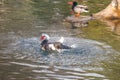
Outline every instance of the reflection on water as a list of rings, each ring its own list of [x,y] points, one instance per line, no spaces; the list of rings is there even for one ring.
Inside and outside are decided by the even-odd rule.
[[[72,80],[84,80],[89,79],[87,80],[109,79],[109,75],[105,75],[109,73],[102,65],[101,67],[101,61],[107,62],[112,59],[110,56],[115,56],[117,53],[112,47],[103,42],[99,42],[95,40],[87,39],[85,39],[80,36],[81,38],[76,38],[75,35],[77,34],[82,34],[82,29],[81,31],[78,29],[74,30],[70,29],[69,25],[65,24],[62,23],[62,19],[67,15],[69,10],[67,8],[67,0],[35,0],[1,0],[5,3],[1,6],[0,11],[0,80],[65,80],[63,79]],[[50,35],[51,37],[51,41],[58,41],[61,36],[65,37],[65,41],[64,44],[70,45],[74,45],[75,47],[74,49],[68,50],[64,50],[60,53],[54,53],[44,52],[40,50],[40,44],[39,37],[41,33],[46,33]],[[106,74],[102,73],[102,72],[106,71]],[[2,13],[1,10],[5,10]],[[113,65],[109,64],[109,65],[114,67]],[[90,30],[86,31],[89,32]],[[108,66],[106,69],[109,68]],[[116,69],[115,72],[113,73],[116,73]]]
[[[111,30],[112,31],[119,35],[120,35],[120,20],[118,19],[114,19],[116,20],[104,20],[104,23],[105,21],[107,25],[110,26]]]

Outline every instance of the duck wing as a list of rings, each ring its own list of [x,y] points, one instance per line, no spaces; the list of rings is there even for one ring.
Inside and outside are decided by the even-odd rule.
[[[61,37],[58,41],[58,42],[63,43],[64,41],[64,37]]]
[[[71,49],[72,47],[65,45],[61,44],[61,49]]]

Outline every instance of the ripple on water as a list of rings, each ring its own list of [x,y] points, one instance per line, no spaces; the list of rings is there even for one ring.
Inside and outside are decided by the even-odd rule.
[[[113,51],[111,47],[103,43],[102,43],[92,40],[87,39],[79,38],[63,37],[65,38],[64,44],[71,46],[74,46],[74,48],[69,50],[64,50],[60,53],[54,53],[50,52],[52,53],[45,52],[40,50],[40,43],[39,38],[35,37],[32,38],[22,39],[23,38],[16,40],[16,42],[10,44],[8,48],[7,50],[6,48],[6,52],[13,53],[14,53],[14,57],[17,59],[23,59],[30,60],[42,63],[54,64],[61,65],[85,65],[85,64],[87,65],[92,63],[96,61],[96,60],[103,60],[107,57],[104,55],[106,55],[112,52]],[[52,42],[59,40],[60,37],[53,37],[49,40]],[[96,58],[97,56],[97,59]]]
[[[12,74],[11,77],[14,75],[14,76],[21,75],[24,73],[27,73],[33,75],[28,77],[36,80],[47,79],[57,79],[62,80],[66,79],[71,80],[75,80],[82,79],[80,80],[89,79],[105,79],[105,76],[97,73],[86,71],[89,70],[103,70],[99,67],[93,65],[97,65],[99,64],[98,60],[99,61],[103,60],[107,58],[107,54],[114,52],[114,50],[109,46],[104,43],[102,43],[92,40],[80,38],[63,37],[65,38],[64,44],[71,46],[74,46],[74,48],[69,50],[64,50],[60,53],[50,52],[52,53],[41,51],[40,48],[40,43],[39,38],[35,37],[31,38],[20,38],[16,39],[16,41],[11,43],[8,47],[8,48],[1,52],[5,53],[5,56],[8,52],[10,56],[10,52],[11,54],[11,59],[15,59],[13,60],[12,60],[7,64],[10,64],[9,67],[11,66],[15,66],[17,69],[10,73]],[[59,40],[60,37],[53,37],[49,40],[52,42]],[[1,57],[5,59],[8,57]],[[15,78],[17,79],[16,76]],[[9,58],[10,60],[10,57]]]
[[[62,79],[74,80],[83,79],[87,79],[84,77],[88,77],[88,79],[93,78],[91,79],[100,78],[106,78],[102,75],[97,73],[89,72],[86,71],[80,68],[71,67],[69,66],[70,67],[56,66],[51,66],[53,67],[47,66],[45,64],[45,68],[42,63],[42,66],[41,64],[37,64],[31,63],[32,64],[27,63],[23,62],[25,63],[21,62],[10,62],[11,64],[25,67],[29,68],[33,68],[31,69],[30,69],[33,75],[34,73],[36,75],[34,79],[39,79],[37,80],[42,79],[49,79],[50,78],[64,80]],[[14,72],[15,76],[16,75],[21,73],[18,73]],[[23,69],[22,72],[23,70],[23,72],[27,70]],[[57,70],[54,69],[59,69]],[[30,72],[29,70],[28,72]]]

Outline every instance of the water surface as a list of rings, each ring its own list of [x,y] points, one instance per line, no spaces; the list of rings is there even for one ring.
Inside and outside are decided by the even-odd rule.
[[[70,14],[68,8],[70,7],[66,4],[67,2],[68,1],[52,0],[43,0],[45,1],[39,0],[21,0],[11,1],[5,0],[4,4],[0,5],[4,11],[0,13],[0,80],[88,80],[96,80],[101,79],[99,80],[119,79],[119,72],[116,71],[116,69],[119,71],[118,65],[115,65],[116,57],[118,61],[119,64],[119,60],[117,55],[119,55],[119,35],[115,35],[113,34],[105,28],[106,25],[99,21],[91,21],[87,27],[85,27],[77,29],[71,29],[71,25],[68,23],[64,23],[62,20]],[[65,39],[64,44],[69,45],[69,46],[74,45],[74,48],[69,50],[62,50],[61,53],[55,52],[45,52],[41,50],[40,49],[40,45],[41,41],[39,41],[39,37],[42,33],[46,33],[50,35],[50,42],[57,41],[63,36]],[[109,66],[105,65],[110,65],[113,72],[117,74],[111,76],[111,75],[109,71]],[[116,44],[113,45],[113,41],[116,40]],[[109,64],[112,60],[114,64]],[[114,69],[114,66],[118,68]],[[113,40],[110,39],[113,38]]]

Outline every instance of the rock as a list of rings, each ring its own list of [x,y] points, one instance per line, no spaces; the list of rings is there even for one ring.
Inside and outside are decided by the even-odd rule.
[[[89,21],[93,19],[93,17],[91,16],[84,16],[76,17],[73,15],[71,16],[69,16],[64,19],[64,21],[68,22],[72,24],[72,27],[83,27],[87,26]]]
[[[100,18],[105,19],[112,19],[110,20],[115,19],[120,19],[120,0],[112,0],[110,4],[104,9],[97,13],[93,14],[93,17],[98,19],[102,19]]]

